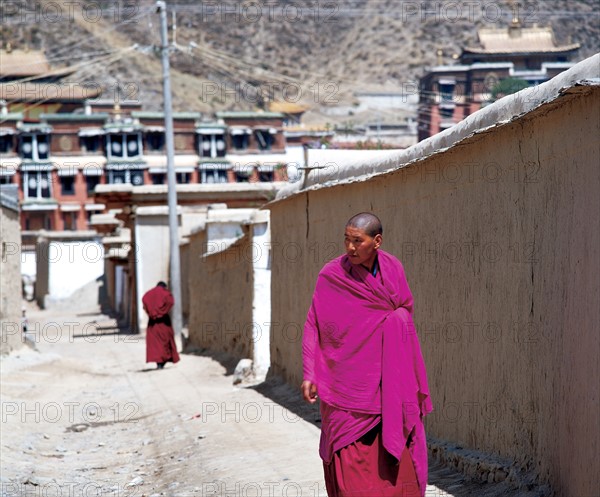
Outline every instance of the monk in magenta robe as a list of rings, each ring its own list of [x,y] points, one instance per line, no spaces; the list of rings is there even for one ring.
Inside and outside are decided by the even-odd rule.
[[[169,313],[174,304],[174,299],[166,284],[161,281],[156,286],[144,294],[142,301],[144,309],[149,317],[148,326],[146,332],[146,362],[157,362],[157,369],[163,369],[166,362],[170,362],[177,363],[180,359],[177,350],[174,338],[174,334]]]
[[[423,358],[413,322],[413,299],[400,261],[382,250],[382,228],[380,220],[371,213],[361,213],[350,219],[345,229],[346,254],[328,262],[320,272],[304,329],[303,342],[303,382],[301,388],[304,399],[311,404],[320,398],[322,426],[319,452],[324,464],[325,483],[329,497],[421,497],[425,495],[427,480],[427,450],[423,418],[432,410]]]

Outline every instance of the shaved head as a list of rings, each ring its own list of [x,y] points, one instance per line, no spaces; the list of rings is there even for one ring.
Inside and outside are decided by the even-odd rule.
[[[348,220],[346,227],[350,227],[358,229],[363,231],[369,236],[374,238],[377,234],[382,235],[383,231],[382,225],[380,219],[372,213],[363,212],[354,216]]]

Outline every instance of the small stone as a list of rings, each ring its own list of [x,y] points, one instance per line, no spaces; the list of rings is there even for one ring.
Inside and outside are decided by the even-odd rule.
[[[52,478],[38,477],[40,476],[30,475],[24,482],[25,485],[42,486],[46,486],[53,482]]]
[[[233,378],[233,383],[234,385],[242,383],[243,381],[247,381],[251,380],[254,376],[253,365],[253,360],[245,358],[239,361],[234,371]]]
[[[134,478],[125,486],[130,487],[132,487],[142,485],[144,482],[143,478],[139,476],[138,476]]]

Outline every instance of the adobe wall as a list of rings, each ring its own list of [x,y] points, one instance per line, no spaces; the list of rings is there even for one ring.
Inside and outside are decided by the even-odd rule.
[[[220,353],[224,352],[238,358],[253,358],[253,325],[252,321],[253,285],[252,249],[247,224],[243,236],[223,251],[209,250],[209,254],[201,256],[207,252],[206,231],[190,235],[188,267],[189,315],[189,341],[192,346]]]
[[[21,322],[22,287],[21,270],[21,237],[18,208],[14,209],[5,206],[3,201],[0,207],[0,238],[2,242],[0,266],[0,355],[7,354],[23,345]]]
[[[428,434],[479,450],[507,457],[536,471],[560,495],[592,496],[598,492],[596,475],[600,474],[600,427],[598,423],[600,323],[600,232],[598,224],[600,181],[598,138],[600,134],[600,86],[574,87],[563,95],[523,115],[467,137],[447,149],[420,157],[407,166],[399,161],[392,172],[298,193],[271,204],[272,264],[272,319],[271,346],[272,371],[296,386],[301,382],[301,341],[295,330],[303,324],[319,269],[325,261],[342,252],[344,223],[351,215],[364,210],[377,212],[384,224],[384,248],[402,260],[415,300],[415,318],[426,363],[435,411],[427,419]]]

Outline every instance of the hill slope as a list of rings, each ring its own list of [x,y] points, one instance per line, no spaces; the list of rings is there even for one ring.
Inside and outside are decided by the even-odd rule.
[[[459,54],[462,46],[475,44],[478,26],[505,27],[512,18],[511,2],[463,2],[370,0],[362,1],[349,0],[342,3],[246,2],[169,2],[170,27],[175,19],[177,49],[171,54],[174,109],[210,111],[228,108],[255,108],[271,97],[302,102],[314,108],[351,100],[352,91],[397,90],[417,79],[431,66],[438,62],[437,50],[443,50],[443,62],[452,63],[452,54]],[[26,0],[19,0],[3,6],[2,40],[19,47],[25,44],[44,49],[54,66],[84,64],[70,79],[79,82],[93,82],[106,88],[105,97],[114,98],[118,86],[122,95],[141,100],[145,109],[159,109],[162,101],[160,57],[152,47],[159,44],[159,26],[154,1],[81,2],[42,0],[36,9]],[[552,25],[559,43],[577,42],[581,44],[580,60],[600,51],[600,10],[596,0],[546,0],[527,4],[519,12],[525,25]],[[104,53],[113,53],[114,57],[97,64],[91,63]],[[126,50],[136,43],[139,49]]]

